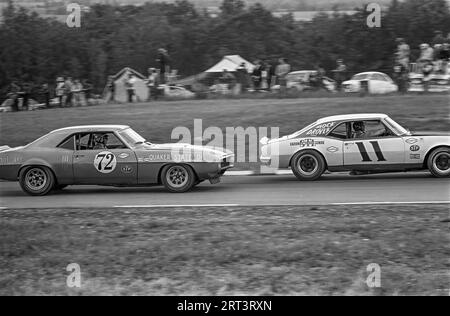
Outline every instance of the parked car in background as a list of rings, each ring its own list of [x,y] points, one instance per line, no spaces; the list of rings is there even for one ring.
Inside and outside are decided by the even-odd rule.
[[[390,77],[384,73],[378,72],[363,72],[355,75],[349,80],[342,83],[343,90],[348,93],[367,92],[373,94],[384,94],[396,92],[398,91],[398,87]]]
[[[290,72],[286,77],[287,82],[286,85],[287,89],[293,89],[298,91],[311,90],[319,87],[323,87],[328,91],[332,92],[336,91],[337,84],[335,80],[325,76],[322,77],[322,84],[315,82],[318,75],[318,71],[314,70],[302,70],[298,71]],[[277,90],[280,88],[279,84],[272,87],[273,90]]]
[[[186,99],[191,99],[195,97],[195,93],[192,92],[185,88],[180,86],[164,85],[163,87],[162,85],[163,92],[165,97],[173,98]]]

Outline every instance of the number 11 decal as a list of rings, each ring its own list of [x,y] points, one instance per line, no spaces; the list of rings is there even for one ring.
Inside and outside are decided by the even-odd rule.
[[[364,162],[370,162],[372,161],[369,156],[367,152],[366,148],[363,142],[356,142],[356,146],[357,145],[361,155],[363,163]],[[375,151],[378,161],[386,161],[385,157],[384,157],[378,142],[376,141],[370,141],[370,143]]]

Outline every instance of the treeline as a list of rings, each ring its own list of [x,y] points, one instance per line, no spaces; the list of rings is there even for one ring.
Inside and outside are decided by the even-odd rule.
[[[242,0],[225,0],[221,6],[221,15],[212,18],[204,11],[196,9],[192,3],[184,0],[173,3],[147,3],[143,7],[98,5],[92,7],[90,12],[82,15],[81,28],[70,28],[60,22],[42,18],[21,8],[8,7],[3,13],[5,22],[0,25],[0,87],[4,87],[14,80],[41,83],[53,83],[57,75],[90,80],[98,90],[103,87],[107,76],[127,66],[145,73],[148,67],[156,66],[157,49],[161,47],[168,49],[173,67],[183,76],[199,73],[212,65],[227,54],[238,54],[249,60],[287,58],[294,69],[306,69],[316,67],[319,63],[327,70],[334,69],[336,58],[343,58],[351,73],[366,70],[383,70],[389,73],[392,68],[395,37],[404,37],[411,47],[414,55],[418,57],[418,45],[423,42],[430,42],[436,29],[447,34],[450,30],[450,13],[445,0],[423,0],[393,1],[382,15],[382,28],[369,28],[366,23],[369,12],[360,7],[355,15],[319,15],[312,22],[296,23],[290,15],[278,19],[260,4],[246,6]]]

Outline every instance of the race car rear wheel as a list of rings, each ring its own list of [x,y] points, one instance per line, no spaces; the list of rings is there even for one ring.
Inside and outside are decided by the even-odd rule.
[[[54,186],[55,182],[55,178],[51,170],[44,166],[33,166],[22,169],[20,173],[19,178],[20,185],[24,192],[30,195],[36,196],[45,195],[51,191]]]
[[[174,193],[182,193],[187,191],[191,189],[195,185],[196,181],[196,177],[194,172],[190,166],[177,164],[175,165],[169,165],[164,167],[161,173],[161,181],[167,190]]]
[[[316,180],[322,175],[326,168],[326,164],[324,159],[319,153],[314,150],[304,150],[294,155],[291,162],[291,168],[295,176],[300,180]]]
[[[427,163],[428,168],[431,173],[436,177],[450,177],[450,148],[444,147],[440,147],[432,151],[428,158]]]

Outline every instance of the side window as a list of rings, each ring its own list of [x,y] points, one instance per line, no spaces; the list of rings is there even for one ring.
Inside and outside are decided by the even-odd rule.
[[[74,150],[75,146],[75,136],[72,136],[68,138],[59,145],[58,144],[58,148],[61,148],[69,150]]]
[[[92,143],[91,138],[92,140],[92,134],[88,133],[86,134],[77,134],[76,137],[76,149],[79,150],[87,150],[92,149]]]
[[[352,138],[369,138],[382,137],[393,136],[392,132],[388,129],[386,127],[380,120],[367,120],[365,121],[358,121],[352,122],[351,130],[352,134]]]
[[[332,130],[328,135],[328,136],[337,138],[341,139],[345,139],[348,137],[347,134],[347,123],[343,122],[345,123],[342,123]]]
[[[107,133],[108,138],[107,139],[106,147],[109,149],[125,149],[127,148],[119,138],[113,133]]]
[[[386,81],[386,79],[380,74],[373,74],[372,77],[373,80],[382,81]]]

